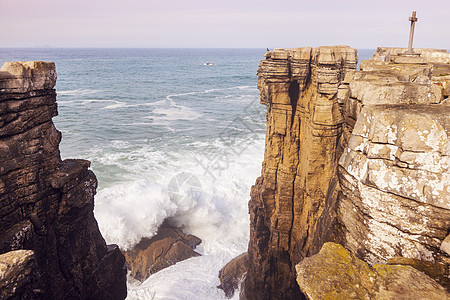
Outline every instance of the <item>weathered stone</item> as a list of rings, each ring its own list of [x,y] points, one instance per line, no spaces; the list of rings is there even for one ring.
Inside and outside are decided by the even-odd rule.
[[[44,299],[124,299],[126,295],[126,271],[124,267],[124,258],[118,249],[111,252],[102,237],[93,214],[94,196],[97,185],[97,181],[93,172],[88,169],[89,162],[81,160],[69,160],[61,161],[59,150],[61,135],[52,122],[52,117],[57,115],[56,94],[53,88],[56,81],[55,63],[37,62],[13,62],[4,64],[0,73],[0,253],[18,249],[33,249],[36,263],[36,277],[33,285],[25,286],[24,294],[31,295],[35,289],[40,291],[38,297]]]
[[[224,266],[219,272],[219,277],[221,284],[218,288],[224,290],[226,296],[229,298],[233,297],[236,289],[237,289],[244,279],[247,271],[248,261],[248,253],[246,252],[236,257]]]
[[[448,200],[450,195],[449,148],[448,133],[450,129],[450,107],[446,101],[438,104],[438,90],[443,88],[433,82],[425,84],[416,81],[419,73],[433,79],[434,68],[414,69],[397,64],[396,71],[392,73],[392,64],[385,63],[377,67],[377,71],[362,71],[347,82],[350,92],[343,95],[342,104],[351,108],[345,110],[346,120],[355,119],[357,123],[350,123],[343,128],[348,132],[342,142],[345,148],[339,162],[339,180],[342,193],[335,207],[340,224],[344,226],[344,245],[371,263],[386,262],[389,258],[400,256],[430,261],[434,261],[439,251],[440,244],[450,228],[450,204]],[[381,73],[383,68],[398,78],[398,83],[386,85],[386,74]],[[375,92],[374,86],[386,88],[385,92],[379,91]],[[402,87],[403,91],[393,92],[394,86]],[[355,103],[361,103],[360,107],[355,110]]]
[[[440,251],[441,250],[448,254],[449,256],[450,254],[450,235],[448,235],[442,242],[440,247]]]
[[[20,62],[5,62],[0,71],[0,92],[9,93],[24,93],[36,90],[50,90],[55,86],[57,77],[54,63],[39,61],[25,61]]]
[[[244,288],[246,299],[273,299],[298,298],[302,296],[291,281],[294,265],[306,257],[315,254],[326,241],[339,242],[369,264],[384,263],[395,257],[418,260],[448,268],[450,259],[439,249],[450,228],[450,160],[448,134],[450,127],[449,85],[450,65],[442,63],[449,54],[442,50],[420,49],[422,58],[426,58],[426,63],[411,63],[406,55],[404,62],[392,63],[391,58],[404,50],[379,48],[372,59],[361,63],[361,71],[355,71],[356,52],[347,47],[321,47],[317,49],[304,48],[300,53],[311,53],[310,59],[303,58],[298,80],[290,76],[291,61],[299,48],[281,50],[285,53],[291,53],[286,60],[268,58],[262,61],[258,70],[258,87],[261,92],[261,103],[267,105],[267,129],[265,154],[261,176],[253,187],[249,204],[251,228],[249,248],[249,266]]]
[[[339,151],[337,142],[343,120],[337,99],[338,87],[346,72],[356,68],[357,58],[356,50],[345,46],[302,48],[277,50],[289,55],[273,59],[271,55],[261,62],[258,72],[258,87],[261,93],[261,103],[267,104],[267,129],[265,155],[261,177],[256,182],[252,189],[249,205],[251,228],[249,248],[249,267],[244,286],[244,296],[248,299],[290,299],[303,297],[294,279],[294,264],[309,254],[318,218],[320,216],[331,179],[334,175]],[[296,72],[291,70],[293,64]]]
[[[443,49],[416,48],[414,48],[414,53],[419,53],[421,58],[425,58],[428,62],[433,63],[439,63],[450,64],[450,53],[447,53],[447,50]],[[378,47],[376,51],[370,59],[370,60],[381,61],[385,61],[386,56],[394,57],[400,53],[404,53],[408,50],[406,48],[384,47]],[[403,63],[410,63],[406,59]]]
[[[427,275],[438,283],[444,287],[450,287],[450,271],[447,264],[444,262],[433,262],[420,260],[418,259],[402,257],[395,257],[388,260],[386,264],[393,265],[407,265],[411,266]]]
[[[127,266],[131,271],[131,276],[140,281],[143,281],[153,274],[176,263],[192,257],[201,256],[193,249],[202,242],[198,237],[184,234],[181,229],[164,222],[160,227],[156,235],[149,239],[144,237],[133,249],[123,252],[125,256]]]
[[[325,243],[319,253],[305,259],[296,266],[298,284],[308,299],[427,299],[450,299],[450,296],[443,287],[426,275],[410,266],[402,265],[376,265],[372,268],[366,263],[358,258],[339,244],[331,243]]]
[[[30,288],[33,280],[36,264],[33,251],[29,250],[18,250],[9,252],[0,255],[0,299],[33,299],[38,297]]]

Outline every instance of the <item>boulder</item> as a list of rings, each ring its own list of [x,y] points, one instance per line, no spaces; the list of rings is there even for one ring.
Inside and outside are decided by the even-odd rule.
[[[236,257],[226,264],[219,272],[219,277],[221,284],[218,288],[224,290],[226,296],[229,298],[233,297],[235,290],[240,286],[238,285],[244,281],[245,275],[247,271],[248,261],[248,253],[246,252]]]
[[[23,299],[34,298],[36,297],[31,290],[25,289],[32,284],[36,271],[36,263],[33,250],[15,250],[0,255],[0,299]]]
[[[171,226],[168,222],[164,222],[160,227],[156,235],[151,238],[144,238],[135,246],[131,250],[123,251],[126,261],[127,268],[131,271],[131,276],[142,282],[151,275],[176,263],[192,257],[201,256],[198,252],[194,251],[195,247],[201,243],[201,239],[192,235],[183,233],[181,228]]]
[[[408,265],[375,265],[371,267],[342,246],[334,243],[325,243],[319,253],[305,259],[296,265],[297,281],[301,289],[308,299],[393,299],[450,299],[450,294],[440,285],[425,274]]]

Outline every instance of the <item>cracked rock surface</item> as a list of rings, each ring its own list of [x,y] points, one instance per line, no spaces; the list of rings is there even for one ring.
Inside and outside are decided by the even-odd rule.
[[[267,105],[267,128],[264,159],[261,175],[252,188],[249,205],[250,221],[249,263],[243,290],[244,299],[300,299],[305,297],[295,281],[295,265],[320,250],[323,244],[330,241],[343,245],[359,258],[370,264],[385,264],[393,260],[414,266],[434,265],[446,272],[428,272],[445,287],[449,289],[448,272],[449,267],[448,240],[444,241],[450,231],[450,148],[448,138],[450,126],[450,54],[444,50],[416,49],[421,55],[404,55],[405,48],[379,48],[370,60],[361,62],[361,71],[356,71],[357,51],[345,45],[313,48],[276,49],[267,52],[258,69],[258,87],[261,93],[261,103]]]
[[[34,274],[32,284],[25,284],[24,289],[10,289],[6,286],[0,288],[1,298],[48,299],[124,299],[126,295],[126,271],[124,267],[125,260],[118,247],[106,245],[93,214],[94,198],[97,186],[97,180],[94,174],[89,168],[90,162],[83,160],[61,160],[59,149],[61,134],[54,126],[52,118],[57,115],[56,93],[54,89],[56,78],[55,64],[41,61],[33,62],[7,62],[0,70],[0,253],[4,257],[23,249],[31,250]],[[0,276],[23,269],[24,263],[11,265],[11,269]]]

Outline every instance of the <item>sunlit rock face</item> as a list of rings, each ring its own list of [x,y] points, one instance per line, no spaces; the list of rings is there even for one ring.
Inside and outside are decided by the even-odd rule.
[[[32,265],[17,264],[21,269],[33,268],[27,274],[34,274],[30,284],[25,284],[19,289],[10,289],[7,296],[1,289],[2,297],[27,297],[35,299],[124,299],[126,295],[126,271],[123,267],[125,260],[118,247],[113,245],[107,246],[99,230],[93,214],[94,196],[97,186],[97,181],[93,172],[89,170],[90,162],[83,160],[69,160],[61,161],[59,149],[61,134],[54,126],[52,118],[57,115],[56,93],[53,88],[56,82],[56,72],[54,63],[38,62],[7,62],[0,70],[0,254],[21,249],[33,250],[33,257],[24,261],[34,261]]]
[[[267,106],[267,127],[265,153],[261,176],[253,187],[249,204],[251,231],[248,253],[249,259],[247,276],[243,286],[245,299],[300,299],[304,296],[296,283],[294,265],[319,251],[324,242],[332,241],[343,245],[369,264],[384,263],[399,257],[440,264],[448,267],[449,258],[442,243],[450,230],[450,189],[448,133],[450,129],[450,105],[448,100],[450,80],[449,54],[441,50],[423,49],[423,55],[401,55],[405,49],[379,48],[371,60],[361,62],[361,71],[356,71],[357,57],[356,50],[345,46],[314,48],[276,49],[267,53],[258,70],[258,87],[261,92],[261,102]]]
[[[344,115],[347,121],[344,128],[349,138],[342,141],[346,145],[338,167],[340,187],[342,191],[337,207],[338,218],[344,229],[344,243],[347,247],[370,263],[384,263],[390,258],[399,256],[429,261],[439,260],[443,253],[439,249],[450,228],[450,197],[449,148],[448,133],[450,129],[450,106],[447,88],[450,81],[450,65],[441,63],[450,57],[448,53],[428,49],[422,63],[409,63],[407,55],[401,63],[396,63],[395,50],[390,56],[390,61],[380,61],[380,53],[386,53],[386,49],[380,47],[371,60],[362,62],[361,71],[348,73],[344,84],[340,86],[341,96],[339,100],[345,107]]]
[[[365,262],[359,259],[352,253],[346,249],[342,245],[328,242],[324,244],[320,252],[301,261],[296,267],[298,284],[309,299],[335,299],[339,300],[354,299],[449,299],[450,295],[442,286],[422,272],[408,265],[391,264],[387,265],[377,264],[372,267]]]
[[[244,286],[246,299],[290,299],[302,296],[295,279],[294,264],[311,253],[318,220],[324,208],[325,201],[331,180],[335,175],[340,150],[338,141],[341,133],[342,117],[337,99],[338,86],[344,78],[345,72],[356,69],[357,59],[356,50],[345,46],[286,49],[277,49],[267,53],[258,70],[258,87],[261,92],[261,102],[267,106],[267,126],[265,154],[261,176],[253,187],[249,204],[251,228],[249,248],[249,266]]]

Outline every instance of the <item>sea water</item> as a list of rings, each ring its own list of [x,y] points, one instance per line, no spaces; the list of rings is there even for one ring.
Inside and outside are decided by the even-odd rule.
[[[259,103],[256,71],[266,49],[0,49],[0,61],[34,60],[55,61],[58,77],[56,88],[59,116],[54,118],[55,125],[64,135],[60,146],[62,158],[81,158],[90,160],[99,183],[94,212],[101,231],[107,243],[116,243],[123,249],[129,249],[144,237],[151,237],[165,219],[202,239],[202,243],[195,250],[203,255],[183,261],[152,275],[143,284],[128,278],[128,299],[227,299],[219,288],[218,271],[232,258],[246,251],[249,237],[249,221],[247,205],[251,186],[260,174],[263,159],[265,130],[265,107]],[[372,51],[362,50],[359,58],[367,59]]]

